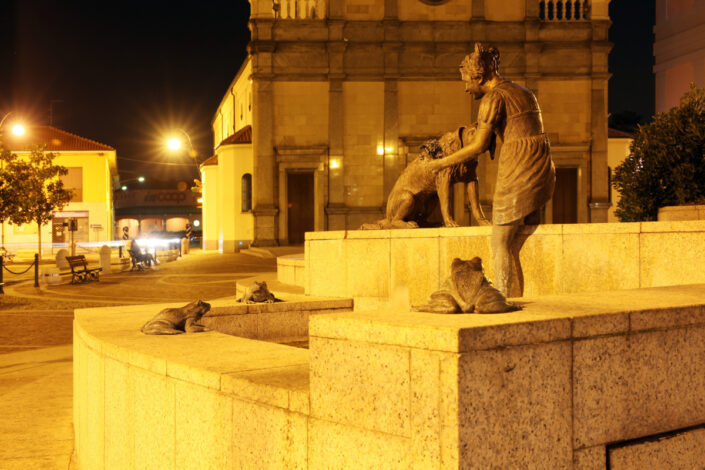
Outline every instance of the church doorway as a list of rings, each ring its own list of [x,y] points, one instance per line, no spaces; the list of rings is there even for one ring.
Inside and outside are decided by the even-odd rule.
[[[578,207],[577,203],[578,195],[578,168],[556,168],[556,183],[553,198],[553,224],[560,224],[577,223],[578,219]]]
[[[292,245],[304,243],[304,236],[305,232],[314,230],[314,172],[289,172],[287,175],[287,216],[288,242]]]

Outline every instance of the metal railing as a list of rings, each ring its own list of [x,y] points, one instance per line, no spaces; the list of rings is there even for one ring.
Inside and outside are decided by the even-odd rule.
[[[539,3],[539,16],[542,21],[557,22],[586,21],[590,19],[590,4],[588,0],[541,0]]]
[[[4,270],[14,275],[22,275],[29,271],[33,267],[35,268],[34,275],[34,287],[39,287],[39,272],[38,268],[39,264],[39,255],[35,253],[33,262],[25,269],[22,271],[14,271],[6,267],[4,263],[4,256],[0,255],[0,294],[4,294]]]

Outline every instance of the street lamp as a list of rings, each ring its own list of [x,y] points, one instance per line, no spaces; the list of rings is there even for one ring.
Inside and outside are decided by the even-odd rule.
[[[15,124],[12,129],[13,136],[14,135],[19,137],[24,135],[25,133],[25,129],[23,125],[21,124]]]
[[[25,127],[20,123],[16,123],[11,129],[11,133],[19,138],[25,134]],[[0,130],[1,130],[5,122],[10,115],[14,114],[14,111],[8,111],[3,117],[0,121]]]
[[[170,150],[175,151],[180,149],[181,147],[181,142],[178,138],[172,137],[167,142],[167,146]]]
[[[191,139],[189,135],[185,130],[179,128],[175,130],[184,136],[188,145],[188,154],[193,160],[197,167],[198,163],[197,159],[198,153],[194,147]],[[168,139],[167,143],[167,147],[172,151],[177,151],[181,149],[183,145],[182,141],[179,137],[173,136]]]
[[[128,187],[126,183],[134,182],[135,181],[140,183],[144,183],[145,181],[145,177],[143,176],[138,176],[140,177],[130,178],[125,180],[121,180],[121,190],[123,191],[127,191]]]

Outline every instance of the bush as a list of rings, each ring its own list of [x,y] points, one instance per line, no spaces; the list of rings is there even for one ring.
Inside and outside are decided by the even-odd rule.
[[[613,185],[621,195],[615,214],[622,222],[657,220],[658,208],[666,206],[692,204],[705,201],[705,91],[691,84],[691,90],[681,98],[680,105],[667,112],[655,114],[653,122],[638,127],[631,148],[630,155],[614,170]]]

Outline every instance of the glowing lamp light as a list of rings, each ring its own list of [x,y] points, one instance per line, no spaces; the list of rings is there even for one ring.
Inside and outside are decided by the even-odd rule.
[[[145,179],[143,176],[139,176],[141,177],[138,177],[138,181],[141,183],[142,183],[146,180]]]
[[[180,149],[182,144],[181,145],[181,141],[177,138],[172,138],[167,141],[167,145],[170,150],[175,151]]]
[[[126,191],[128,189],[126,185],[122,185],[121,188],[122,191]]]
[[[377,148],[377,155],[384,155],[384,147],[382,145],[378,145]]]
[[[193,221],[193,226],[195,227],[199,227],[200,225],[200,221],[196,219],[196,220]]]
[[[24,126],[20,124],[17,124],[12,127],[12,134],[16,136],[22,136],[25,134],[25,130]]]
[[[338,160],[334,159],[330,161],[330,168],[332,169],[336,169],[340,167]]]
[[[203,203],[203,199],[202,197],[197,199],[197,203]]]
[[[394,152],[393,151],[393,147],[385,147],[385,151],[388,153]]]

